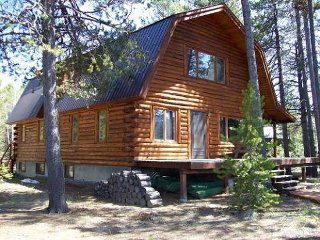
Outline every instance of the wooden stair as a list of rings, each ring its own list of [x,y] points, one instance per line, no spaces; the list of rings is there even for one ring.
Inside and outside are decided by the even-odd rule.
[[[305,188],[304,186],[299,186],[299,181],[297,180],[293,180],[293,175],[287,175],[285,174],[285,170],[275,170],[271,171],[274,175],[271,179],[272,186],[275,192],[284,193],[288,194],[292,191],[299,190]]]

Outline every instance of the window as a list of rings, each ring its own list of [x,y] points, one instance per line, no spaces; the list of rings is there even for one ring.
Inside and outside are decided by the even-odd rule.
[[[24,123],[22,126],[22,142],[25,142],[26,138],[26,127]]]
[[[45,175],[45,163],[36,163],[36,174],[41,175]]]
[[[224,142],[232,140],[233,137],[236,136],[236,129],[239,125],[240,121],[239,119],[228,118],[224,117],[220,117],[220,141]]]
[[[18,168],[20,173],[21,172],[26,172],[26,162],[24,161],[19,161]]]
[[[225,82],[225,62],[223,58],[221,58],[205,53],[189,48],[187,54],[187,72],[188,76],[201,78],[213,81],[224,84]]]
[[[106,111],[99,111],[98,114],[98,135],[97,137],[99,142],[102,142],[106,140]]]
[[[170,140],[175,140],[176,122],[176,112],[171,110],[157,109],[155,109],[154,114],[154,139],[159,140],[165,140],[163,141]]]
[[[65,178],[73,179],[74,177],[74,165],[65,165],[65,175],[64,173]]]
[[[38,138],[39,142],[43,142],[44,138],[44,123],[42,119],[40,122],[39,120],[38,131]]]
[[[78,140],[78,129],[79,119],[78,114],[74,114],[73,116],[72,114],[72,123],[71,136],[72,134],[71,139],[72,143],[76,143]]]

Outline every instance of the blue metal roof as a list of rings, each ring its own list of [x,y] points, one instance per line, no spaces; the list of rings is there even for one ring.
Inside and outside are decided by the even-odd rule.
[[[13,110],[9,115],[8,120],[7,118],[7,123],[13,123],[19,121],[36,117],[40,109],[43,104],[43,97],[42,93],[43,91],[42,86],[39,80],[40,79],[33,79],[28,82],[28,83]]]
[[[149,72],[152,68],[155,60],[159,53],[161,46],[172,23],[174,17],[169,17],[138,30],[131,34],[130,39],[136,41],[140,50],[144,51],[145,57],[148,61],[140,67],[136,73],[128,79],[127,77],[113,82],[106,92],[100,99],[94,102],[87,99],[75,99],[65,94],[59,101],[57,105],[59,112],[81,108],[90,105],[119,99],[123,99],[136,96],[139,96]],[[6,122],[11,123],[36,117],[43,103],[42,88],[39,78],[29,81],[24,91],[15,107]]]

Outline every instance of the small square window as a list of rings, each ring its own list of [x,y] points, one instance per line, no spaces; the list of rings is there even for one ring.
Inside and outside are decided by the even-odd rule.
[[[26,172],[26,162],[24,161],[19,161],[18,166],[19,172]]]
[[[36,174],[39,175],[45,175],[45,163],[36,163]]]
[[[65,175],[64,173],[65,178],[73,179],[74,177],[74,165],[65,165]]]

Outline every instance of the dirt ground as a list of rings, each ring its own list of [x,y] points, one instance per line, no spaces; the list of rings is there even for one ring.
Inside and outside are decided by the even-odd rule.
[[[0,182],[0,239],[30,239],[34,240],[45,239],[136,239],[240,239],[320,239],[320,206],[307,201],[284,196],[281,204],[265,213],[257,213],[250,220],[240,217],[228,208],[228,195],[220,195],[203,200],[191,200],[185,204],[179,204],[177,195],[167,193],[163,195],[164,201],[164,206],[152,209],[130,206],[125,206],[114,204],[106,200],[97,199],[93,194],[93,187],[83,187],[71,185],[66,186],[67,195],[70,212],[66,214],[54,215],[46,215],[43,210],[47,205],[47,197],[45,179],[38,186],[23,185],[18,178],[5,182]]]

